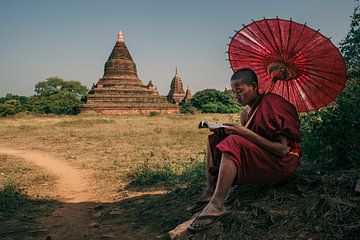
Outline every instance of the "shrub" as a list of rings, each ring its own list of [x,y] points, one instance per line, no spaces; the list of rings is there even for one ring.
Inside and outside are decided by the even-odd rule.
[[[16,112],[16,108],[14,106],[4,103],[6,104],[0,103],[0,117],[2,117],[10,115],[14,115]]]
[[[14,182],[10,181],[0,188],[0,220],[4,220],[6,217],[11,215],[15,213],[19,207],[26,203],[26,199],[23,194],[21,190]]]
[[[196,114],[197,110],[190,102],[181,102],[180,105],[180,113],[187,114]]]
[[[0,117],[4,116],[11,115],[21,112],[24,112],[31,111],[31,105],[28,97],[24,96],[13,95],[8,93],[5,97],[1,97],[0,100]]]
[[[227,91],[223,92],[215,89],[206,89],[196,93],[189,103],[199,111],[203,113],[236,113],[240,111],[240,107],[233,96]]]
[[[343,53],[348,66],[348,78],[345,89],[331,105],[324,108],[319,111],[307,114],[302,117],[303,130],[305,134],[303,140],[304,158],[310,161],[330,162],[332,166],[337,166],[348,167],[360,165],[360,138],[359,134],[360,130],[360,65],[360,55],[355,53],[360,52],[360,18],[359,7],[356,7],[352,19],[351,28],[347,36],[340,45],[340,48]]]
[[[156,116],[160,115],[160,113],[155,111],[151,111],[149,114],[149,116]]]

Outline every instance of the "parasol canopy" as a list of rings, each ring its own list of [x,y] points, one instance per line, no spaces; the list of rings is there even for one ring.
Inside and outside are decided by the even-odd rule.
[[[344,59],[339,51],[333,43],[319,32],[307,27],[306,24],[300,24],[290,20],[276,18],[274,19],[266,19],[255,21],[239,30],[235,34],[231,39],[228,52],[229,59],[232,70],[236,71],[242,68],[250,68],[258,75],[258,87],[260,93],[271,92],[282,96],[294,105],[299,112],[308,112],[323,107],[334,100],[344,87],[347,77],[347,71]]]

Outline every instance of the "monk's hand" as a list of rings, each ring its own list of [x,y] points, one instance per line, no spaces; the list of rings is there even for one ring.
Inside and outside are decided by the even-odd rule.
[[[224,128],[225,134],[232,135],[236,135],[245,136],[248,134],[249,130],[249,129],[246,128],[240,124],[233,124],[230,126],[225,126]]]
[[[225,136],[226,134],[225,133],[225,129],[222,127],[218,128],[213,129],[213,132],[218,135],[221,136]]]
[[[238,125],[238,123],[230,122],[228,123],[223,123],[223,125],[228,126],[233,126]]]

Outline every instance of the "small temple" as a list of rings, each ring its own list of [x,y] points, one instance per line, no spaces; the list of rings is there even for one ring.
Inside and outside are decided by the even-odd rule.
[[[170,90],[167,96],[167,100],[172,103],[176,104],[180,104],[183,101],[189,101],[191,98],[191,93],[188,86],[186,93],[184,91],[183,84],[178,72],[178,70],[176,67],[175,75],[171,81]]]
[[[167,97],[159,95],[157,88],[153,84],[151,79],[146,86],[138,77],[136,66],[125,44],[122,32],[119,31],[117,41],[108,59],[105,64],[103,77],[99,79],[97,83],[93,85],[86,98],[84,107],[81,110],[81,112],[93,112],[105,114],[144,114],[152,112],[167,113],[179,113],[179,104],[182,100],[187,101],[192,97],[188,88],[189,93],[184,93],[182,82],[176,69],[175,76],[171,83],[171,88]]]

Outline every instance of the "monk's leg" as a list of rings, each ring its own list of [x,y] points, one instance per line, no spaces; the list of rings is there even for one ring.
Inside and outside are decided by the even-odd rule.
[[[210,200],[214,192],[217,180],[222,153],[216,149],[216,145],[223,140],[227,136],[221,136],[216,134],[212,134],[208,136],[208,142],[206,152],[206,176],[207,174],[206,182],[204,188],[202,192],[195,203],[191,206],[187,208],[187,211],[194,213],[203,209]]]
[[[208,141],[206,155],[206,170],[207,178],[205,188],[202,195],[203,195],[204,199],[210,200],[214,192],[216,184],[220,166],[222,155],[222,154],[218,149],[217,151],[216,145],[226,138],[226,136],[224,136],[216,134],[212,134],[208,136]]]
[[[205,186],[198,200],[198,201],[203,202],[209,202],[214,192],[215,186],[215,185],[213,182],[213,177],[210,173],[209,169],[213,167],[214,166],[213,161],[211,149],[210,144],[209,142],[207,146],[206,157],[206,174],[207,176]]]
[[[216,186],[215,191],[208,204],[202,211],[198,216],[208,216],[206,215],[214,216],[218,216],[222,215],[227,211],[224,205],[225,199],[229,191],[236,176],[237,172],[237,167],[235,163],[231,160],[223,153],[221,161],[218,179]],[[208,224],[211,220],[197,220],[192,223],[192,227],[201,227]]]
[[[202,195],[202,199],[209,201],[211,198],[214,192],[215,188],[215,184],[213,181],[213,175],[210,174],[210,170],[209,169],[214,167],[214,163],[212,155],[210,143],[208,143],[207,147],[206,158],[207,162],[206,163],[206,175],[207,177],[205,187]]]

